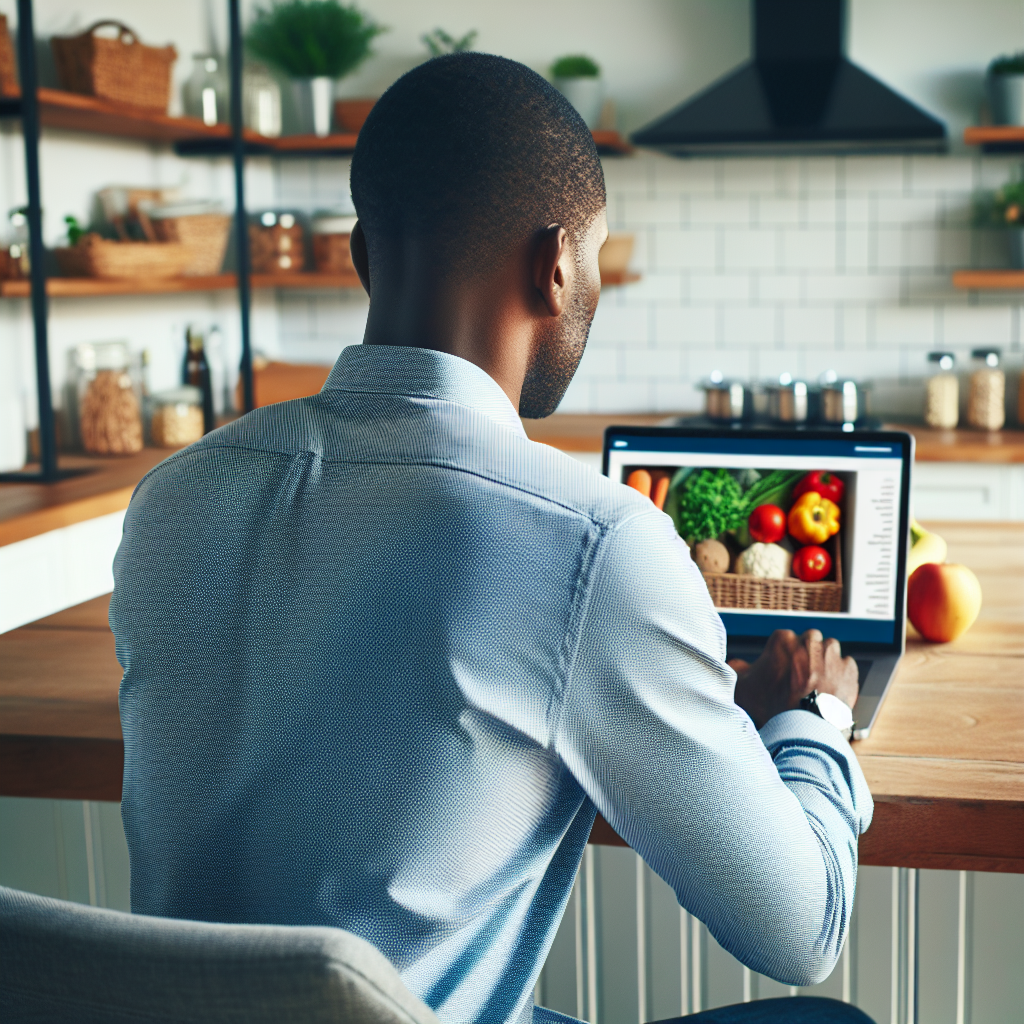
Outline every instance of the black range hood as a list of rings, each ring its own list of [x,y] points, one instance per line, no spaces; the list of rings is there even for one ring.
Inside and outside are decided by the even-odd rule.
[[[754,58],[656,121],[631,135],[634,144],[679,156],[789,153],[940,152],[946,148],[945,125],[849,61],[844,55],[845,0],[752,0]]]

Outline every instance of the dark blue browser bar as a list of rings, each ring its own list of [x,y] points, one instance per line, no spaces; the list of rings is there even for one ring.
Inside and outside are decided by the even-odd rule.
[[[832,637],[842,642],[857,642],[881,645],[895,645],[895,620],[880,620],[842,616],[832,617],[822,617],[810,615],[756,614],[718,610],[728,635],[732,639],[745,637],[754,638],[766,637],[778,629],[788,629],[800,634],[809,629],[817,628],[827,637]]]
[[[850,439],[821,439],[808,437],[790,438],[731,437],[718,435],[706,436],[663,434],[646,434],[640,435],[609,433],[606,444],[609,451],[665,452],[768,456],[880,458],[886,459],[903,458],[903,447],[898,441],[886,442]]]

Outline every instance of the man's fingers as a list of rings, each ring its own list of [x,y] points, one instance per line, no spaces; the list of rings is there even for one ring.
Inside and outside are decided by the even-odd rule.
[[[738,674],[748,671],[750,667],[750,663],[743,659],[737,659],[739,658],[727,660],[726,664],[734,670]]]

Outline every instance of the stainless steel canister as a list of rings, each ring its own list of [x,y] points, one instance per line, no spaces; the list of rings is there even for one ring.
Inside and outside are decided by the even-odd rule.
[[[866,395],[863,390],[854,380],[836,380],[822,384],[821,397],[821,417],[824,422],[834,424],[854,423],[866,413],[865,402]]]
[[[705,394],[705,413],[708,419],[718,422],[734,422],[742,420],[744,415],[746,390],[741,382],[712,378],[700,384]]]
[[[809,406],[808,395],[808,385],[802,381],[795,381],[787,374],[783,374],[778,381],[767,385],[769,404],[769,418],[776,423],[804,423],[808,420]]]

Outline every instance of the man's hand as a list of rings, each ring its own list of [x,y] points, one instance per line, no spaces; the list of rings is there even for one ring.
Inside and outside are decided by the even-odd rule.
[[[852,657],[842,658],[839,641],[832,639],[824,640],[820,630],[811,629],[798,638],[791,630],[778,630],[771,635],[762,654],[753,664],[735,658],[727,663],[738,673],[734,701],[748,713],[758,729],[778,713],[797,708],[801,699],[813,690],[833,694],[853,708],[858,698],[858,673],[856,664]]]

